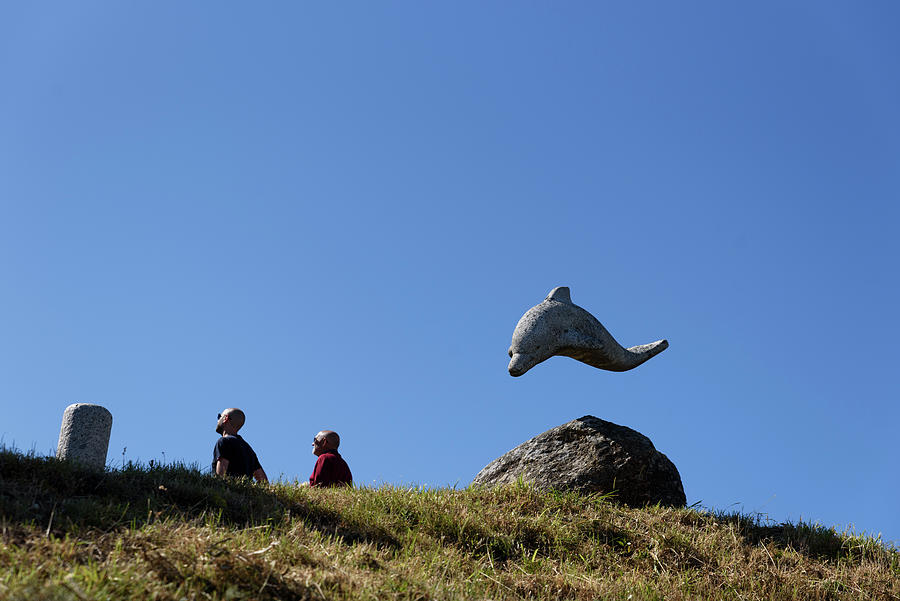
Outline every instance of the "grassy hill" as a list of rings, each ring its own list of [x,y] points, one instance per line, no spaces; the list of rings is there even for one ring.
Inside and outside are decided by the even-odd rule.
[[[492,490],[424,490],[400,488],[311,490],[283,484],[261,486],[245,481],[224,481],[183,466],[131,466],[96,474],[56,460],[0,451],[0,599],[530,599],[900,599],[900,553],[877,540],[804,524],[765,525],[753,517],[664,508],[628,509],[603,496],[537,492],[524,485]]]

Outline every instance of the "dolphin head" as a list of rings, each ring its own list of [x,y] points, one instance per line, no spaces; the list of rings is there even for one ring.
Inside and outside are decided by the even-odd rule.
[[[527,318],[532,317],[526,312],[515,331],[508,352],[510,359],[508,370],[511,376],[517,377],[522,375],[536,365],[555,355],[558,349],[552,338],[546,334],[543,322]]]
[[[514,353],[511,347],[509,353],[511,359],[508,366],[508,371],[510,375],[516,377],[521,376],[540,361],[533,356],[527,353]]]
[[[513,377],[521,376],[536,365],[555,355],[564,344],[564,337],[559,326],[560,321],[555,316],[561,312],[571,311],[572,306],[568,288],[558,287],[553,290],[544,301],[528,310],[519,321],[514,331],[508,353],[510,357],[508,372]]]

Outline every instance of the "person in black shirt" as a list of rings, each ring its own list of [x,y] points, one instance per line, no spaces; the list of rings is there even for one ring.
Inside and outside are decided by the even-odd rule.
[[[251,476],[260,482],[268,482],[268,478],[252,448],[237,432],[245,424],[245,414],[238,408],[228,408],[218,415],[216,432],[222,435],[214,447],[212,469],[215,474],[222,476]]]

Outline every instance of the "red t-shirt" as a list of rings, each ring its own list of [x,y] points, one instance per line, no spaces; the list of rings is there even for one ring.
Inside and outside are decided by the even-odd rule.
[[[309,480],[311,486],[327,487],[342,484],[352,484],[352,475],[348,466],[345,461],[336,450],[329,450],[319,456]]]

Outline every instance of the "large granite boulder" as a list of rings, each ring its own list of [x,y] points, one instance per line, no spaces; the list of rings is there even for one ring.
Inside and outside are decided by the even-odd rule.
[[[673,463],[663,454],[656,450],[650,439],[632,429],[590,416],[584,416],[547,431],[522,444],[490,463],[477,474],[472,484],[489,486],[516,482],[519,477],[541,489],[573,490],[587,492],[615,493],[614,500],[636,507],[658,503],[668,506],[685,506],[686,499],[679,473]]]

